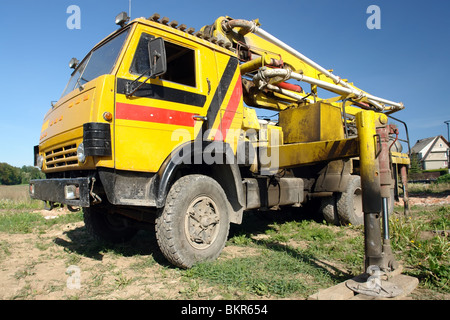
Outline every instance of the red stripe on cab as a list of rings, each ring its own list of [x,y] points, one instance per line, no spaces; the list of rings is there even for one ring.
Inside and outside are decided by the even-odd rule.
[[[182,126],[194,127],[195,122],[193,116],[198,114],[173,110],[169,109],[165,109],[132,104],[120,103],[116,103],[116,119],[130,120],[147,122],[168,124]]]
[[[225,141],[229,129],[231,125],[235,115],[235,113],[240,103],[242,96],[242,86],[241,77],[239,76],[231,96],[220,123],[219,129],[216,133],[215,140],[221,140]]]

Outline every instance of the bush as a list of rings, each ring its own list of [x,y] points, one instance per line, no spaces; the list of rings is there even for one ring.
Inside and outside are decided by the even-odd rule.
[[[447,174],[440,176],[436,181],[435,183],[439,184],[442,183],[450,183],[450,174]]]

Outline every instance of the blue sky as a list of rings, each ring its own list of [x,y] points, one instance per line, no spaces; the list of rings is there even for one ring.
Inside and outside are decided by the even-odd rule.
[[[150,16],[156,12],[197,29],[214,21],[217,17],[226,15],[250,20],[259,18],[263,29],[274,35],[341,77],[352,81],[360,88],[374,95],[405,103],[406,109],[394,115],[407,122],[412,146],[418,139],[441,135],[447,138],[447,127],[443,122],[450,119],[450,103],[448,97],[450,81],[450,24],[448,20],[450,2],[439,0],[418,1],[382,0],[336,0],[220,1],[180,1],[132,0],[132,18]],[[0,162],[6,162],[14,166],[33,165],[33,146],[38,144],[42,120],[52,101],[58,100],[70,76],[68,62],[73,56],[81,60],[90,49],[104,37],[116,29],[114,18],[120,11],[128,11],[129,0],[110,0],[8,1],[2,0],[0,4],[1,20],[0,78],[1,110],[0,135]],[[370,5],[377,5],[381,10],[381,30],[369,30],[365,24],[370,15],[365,12]],[[81,8],[81,29],[68,29],[66,23],[70,15],[66,11],[71,4]]]

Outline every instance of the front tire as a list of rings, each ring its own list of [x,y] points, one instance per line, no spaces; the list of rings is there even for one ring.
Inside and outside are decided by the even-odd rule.
[[[165,207],[160,212],[156,220],[156,235],[158,244],[165,257],[173,264],[182,268],[191,268],[196,262],[215,260],[220,254],[226,243],[229,231],[228,202],[225,193],[219,184],[212,178],[201,175],[189,175],[181,178],[174,183],[167,196]]]

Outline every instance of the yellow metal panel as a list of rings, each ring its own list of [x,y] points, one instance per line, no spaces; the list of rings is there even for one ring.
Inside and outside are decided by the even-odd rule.
[[[268,145],[271,146],[283,145],[284,143],[284,139],[283,132],[281,127],[272,125],[268,125],[267,128],[268,141]]]
[[[243,118],[242,127],[244,130],[251,129],[258,130],[260,129],[260,125],[257,117],[256,110],[251,108],[245,107],[244,106],[243,113]]]
[[[279,119],[280,126],[283,128],[284,138],[285,143],[307,142],[333,140],[343,139],[344,135],[341,111],[340,109],[331,105],[318,102],[320,103],[294,108],[284,110],[280,112]]]
[[[410,164],[410,159],[408,155],[408,154],[396,152],[391,152],[391,159],[392,163],[408,165]]]
[[[107,122],[102,118],[103,112],[113,110],[114,106],[114,93],[110,88],[114,88],[115,78],[113,75],[104,75],[86,84],[83,90],[75,90],[66,96],[49,111],[44,119],[44,123],[42,127],[40,149],[41,154],[49,151],[58,149],[67,145],[76,144],[77,147],[82,141],[83,135],[83,124],[90,122]],[[105,167],[113,167],[113,162],[111,157],[88,157],[86,163],[77,165],[81,169],[93,168],[94,164]],[[62,167],[60,168],[44,169],[45,172],[58,171],[66,169]],[[114,136],[113,128],[110,136]],[[112,146],[114,149],[114,142],[112,138]]]
[[[329,141],[325,141],[302,143],[286,144],[278,146],[274,146],[267,148],[267,159],[262,159],[267,163],[261,163],[261,167],[267,170],[272,170],[309,165],[321,162],[349,158],[357,156],[359,151],[358,148],[358,140],[356,139],[348,139]]]

